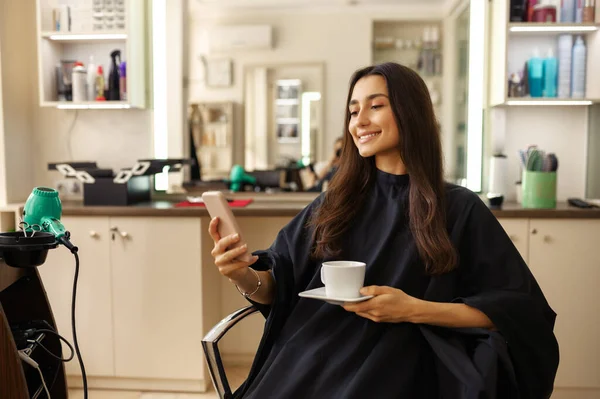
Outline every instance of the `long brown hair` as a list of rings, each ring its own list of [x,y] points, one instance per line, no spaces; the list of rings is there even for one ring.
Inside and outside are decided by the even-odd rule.
[[[349,131],[350,113],[348,107],[355,85],[361,78],[372,75],[380,75],[386,80],[390,102],[400,135],[399,152],[410,177],[409,200],[409,221],[419,254],[424,262],[427,272],[431,274],[440,274],[453,270],[457,263],[457,255],[446,230],[445,182],[443,176],[443,160],[439,129],[427,87],[419,75],[407,67],[394,63],[385,63],[380,65],[367,67],[356,71],[351,79],[346,105],[344,140],[339,168],[328,186],[323,202],[310,221],[313,231],[314,247],[312,255],[317,258],[339,255],[342,240],[354,217],[369,194],[368,189],[375,180],[376,169],[374,156],[366,158],[360,156]]]

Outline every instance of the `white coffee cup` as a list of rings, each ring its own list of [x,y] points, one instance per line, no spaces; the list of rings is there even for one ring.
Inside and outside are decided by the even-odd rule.
[[[360,289],[363,287],[366,267],[366,263],[351,261],[331,261],[322,263],[321,274],[321,280],[325,286],[326,296],[334,298],[356,298],[360,297]]]

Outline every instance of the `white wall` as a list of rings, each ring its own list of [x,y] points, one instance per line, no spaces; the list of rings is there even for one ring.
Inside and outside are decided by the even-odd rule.
[[[570,197],[584,197],[586,181],[587,137],[588,109],[584,107],[565,106],[561,107],[551,106],[547,107],[512,107],[506,110],[505,154],[509,157],[509,181],[511,189],[508,194],[508,199],[515,199],[514,181],[520,180],[519,172],[518,149],[526,149],[528,145],[537,144],[543,151],[556,153],[559,161],[559,167],[557,173],[557,200],[563,201]]]
[[[348,83],[353,72],[358,68],[369,65],[371,61],[372,20],[405,20],[418,19],[429,20],[442,19],[446,10],[439,6],[417,6],[389,7],[389,11],[357,11],[356,8],[347,7],[336,12],[307,10],[248,12],[241,13],[229,10],[223,15],[208,16],[196,9],[190,1],[189,88],[189,101],[228,101],[243,102],[243,68],[248,65],[283,64],[310,62],[323,62],[325,66],[324,117],[325,134],[317,154],[318,159],[323,159],[332,151],[334,139],[343,133],[343,122]],[[202,63],[199,56],[206,53],[207,46],[204,33],[209,27],[218,24],[267,24],[272,26],[274,31],[274,46],[273,50],[243,51],[215,56],[232,58],[234,65],[234,85],[229,88],[215,89],[207,88],[204,83]],[[243,134],[243,130],[237,130],[236,134]]]
[[[56,171],[48,172],[46,165],[50,162],[73,161],[96,161],[100,167],[116,169],[133,166],[136,160],[152,157],[152,111],[131,109],[123,110],[62,110],[51,108],[41,108],[35,103],[34,110],[34,142],[32,152],[36,164],[34,178],[35,184],[52,185],[54,181],[63,177]]]
[[[0,144],[0,150],[3,154],[4,159],[0,158],[3,177],[0,180],[1,185],[0,192],[0,203],[16,202],[25,200],[31,191],[33,182],[33,165],[35,161],[35,155],[30,152],[32,140],[32,114],[31,105],[34,97],[36,69],[35,44],[35,0],[10,1],[5,0],[0,2],[0,46],[2,50],[2,63],[0,77],[2,81],[1,89],[2,93],[2,116],[0,122],[3,126],[0,130],[3,138]]]

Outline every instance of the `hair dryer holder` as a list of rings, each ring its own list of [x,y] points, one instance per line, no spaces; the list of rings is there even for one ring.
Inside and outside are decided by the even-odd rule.
[[[151,177],[166,170],[173,172],[180,171],[183,165],[191,164],[191,159],[143,159],[137,161],[133,167],[119,170],[115,172],[109,169],[99,169],[95,162],[49,163],[48,170],[58,170],[65,178],[75,178],[83,183],[83,201],[86,206],[106,205],[117,206],[126,206],[151,200]]]
[[[0,233],[0,256],[6,264],[12,267],[25,268],[36,267],[42,265],[45,261],[49,250],[57,247],[58,243],[54,235],[50,233],[42,232],[37,232],[32,236],[22,231],[12,232]]]

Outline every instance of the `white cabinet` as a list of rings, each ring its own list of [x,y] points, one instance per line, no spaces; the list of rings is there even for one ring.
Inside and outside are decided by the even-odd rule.
[[[592,388],[600,390],[600,314],[597,310],[600,302],[600,292],[598,288],[600,275],[600,220],[554,220],[530,219],[529,265],[551,306],[557,314],[555,331],[560,347],[561,357],[555,385],[561,388]]]
[[[94,0],[36,0],[39,91],[40,105],[60,108],[93,109],[145,108],[146,104],[146,58],[147,38],[146,19],[148,3],[144,0],[111,0],[106,2]],[[88,98],[84,101],[66,101],[59,93],[60,81],[67,81],[67,93],[71,77],[71,66],[76,61],[82,62],[86,71],[91,56],[97,73],[97,67],[102,65],[106,88],[111,64],[110,54],[115,50],[121,51],[121,60],[126,62],[126,99],[110,101],[98,101]],[[56,16],[70,12],[70,24],[66,23],[67,19]],[[63,26],[57,26],[57,20],[63,22]],[[66,72],[62,76],[58,71]]]
[[[113,346],[112,283],[109,249],[108,217],[64,217],[62,221],[72,235],[72,242],[79,247],[80,266],[76,302],[76,319],[79,344],[87,375],[96,376],[114,376],[115,369]],[[52,308],[59,332],[72,344],[71,309],[75,261],[73,256],[65,247],[61,246],[56,249],[49,251],[47,261],[38,269]],[[71,362],[66,363],[66,374],[81,376],[78,362],[75,357]],[[69,349],[63,344],[63,357],[68,356]]]
[[[594,310],[600,302],[600,292],[597,287],[600,280],[600,219],[498,219],[525,260],[541,288],[549,304],[557,314],[556,322],[554,331],[560,347],[560,361],[555,383],[555,392],[552,398],[595,398],[600,396],[600,341],[600,313]]]
[[[529,219],[516,218],[514,219],[499,219],[499,221],[524,260],[528,263],[529,255]]]
[[[208,383],[200,339],[215,322],[203,319],[203,281],[201,271],[201,219],[192,217],[73,217],[62,218],[66,227],[72,234],[72,242],[79,247],[81,261],[77,300],[77,332],[90,387],[112,389],[204,391]],[[74,265],[73,257],[63,246],[49,252],[48,261],[39,269],[60,331],[72,343],[70,313]],[[79,367],[75,361],[67,365],[68,382],[74,386],[81,386]]]
[[[550,305],[557,314],[555,332],[560,348],[560,363],[555,382],[556,391],[552,398],[562,398],[581,397],[579,389],[589,389],[590,398],[600,394],[600,360],[597,355],[600,351],[600,314],[591,310],[600,300],[600,294],[597,286],[600,279],[600,220],[588,219],[514,219],[498,219],[527,263]]]
[[[111,262],[113,273],[113,286],[116,376],[134,378],[198,379],[201,375],[204,363],[200,342],[202,329],[201,304],[200,243],[200,218],[142,218],[120,217],[110,219],[111,227],[118,229],[111,247]]]

